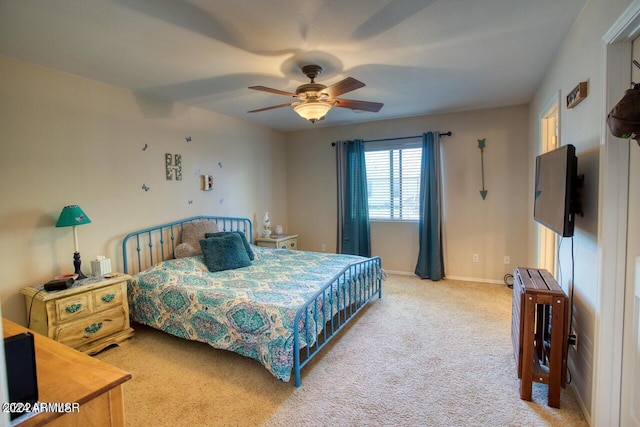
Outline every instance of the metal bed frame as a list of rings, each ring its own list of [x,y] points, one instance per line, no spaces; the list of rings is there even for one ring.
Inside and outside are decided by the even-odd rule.
[[[345,267],[298,309],[294,322],[294,346],[293,352],[295,387],[301,386],[300,371],[316,354],[371,301],[376,297],[382,298],[382,269],[380,257],[372,257]],[[235,217],[197,216],[133,232],[124,237],[122,247],[124,273],[134,274],[164,260],[175,258],[175,248],[179,242],[184,224],[197,220],[208,220],[216,223],[220,231],[242,231],[247,237],[249,242],[253,242],[253,229],[250,219]],[[313,345],[304,344],[314,337]]]

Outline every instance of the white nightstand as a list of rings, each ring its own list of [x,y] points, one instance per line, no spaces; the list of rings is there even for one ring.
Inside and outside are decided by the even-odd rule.
[[[76,282],[70,289],[48,292],[39,287],[25,287],[20,292],[25,295],[27,314],[30,318],[29,328],[41,334],[88,354],[93,354],[110,345],[118,343],[133,336],[134,330],[130,327],[129,308],[127,297],[127,284],[131,276],[119,273],[116,277],[107,279],[89,278]]]
[[[282,249],[297,250],[297,244],[298,234],[281,234],[279,235],[273,235],[269,237],[260,237],[255,240],[257,246],[268,247]]]

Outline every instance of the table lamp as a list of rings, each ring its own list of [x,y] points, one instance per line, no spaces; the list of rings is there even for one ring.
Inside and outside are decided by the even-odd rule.
[[[74,262],[73,262],[75,269],[74,274],[78,275],[77,279],[83,279],[87,277],[81,272],[81,263],[80,254],[78,248],[78,242],[76,226],[91,223],[91,221],[78,205],[70,205],[64,207],[60,215],[56,224],[56,227],[66,227],[71,226],[73,227],[74,249]]]

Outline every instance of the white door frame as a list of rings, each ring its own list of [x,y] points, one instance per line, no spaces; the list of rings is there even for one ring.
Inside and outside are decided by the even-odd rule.
[[[536,155],[542,154],[560,146],[560,136],[561,92],[558,90],[543,109],[538,118],[539,126],[539,140],[538,149]],[[537,265],[549,271],[554,277],[558,277],[557,274],[558,265],[557,261],[558,255],[558,235],[546,227],[539,224],[537,226]],[[555,119],[555,127],[554,131],[556,139],[553,144],[549,144],[549,133],[547,121],[552,115]]]
[[[623,327],[624,323],[624,297],[625,293],[628,181],[628,155],[629,143],[611,135],[605,122],[602,128],[600,157],[599,220],[598,231],[600,274],[598,286],[599,291],[595,308],[595,336],[594,377],[592,393],[592,426],[619,426],[621,396]],[[634,0],[603,38],[604,92],[603,118],[620,99],[626,89],[630,88],[631,72],[631,43],[640,33],[640,0]]]

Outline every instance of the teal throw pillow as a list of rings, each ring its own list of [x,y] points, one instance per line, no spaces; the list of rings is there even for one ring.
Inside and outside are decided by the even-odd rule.
[[[205,263],[210,271],[213,272],[239,268],[251,265],[251,261],[242,242],[242,238],[237,233],[231,233],[223,236],[207,238],[200,240],[200,244],[203,254]]]
[[[255,257],[250,245],[248,242],[246,237],[244,233],[240,231],[232,231],[230,232],[224,232],[206,233],[204,238],[216,237],[220,237],[229,234],[236,234],[240,235],[244,246],[249,257],[249,259],[253,261]]]

